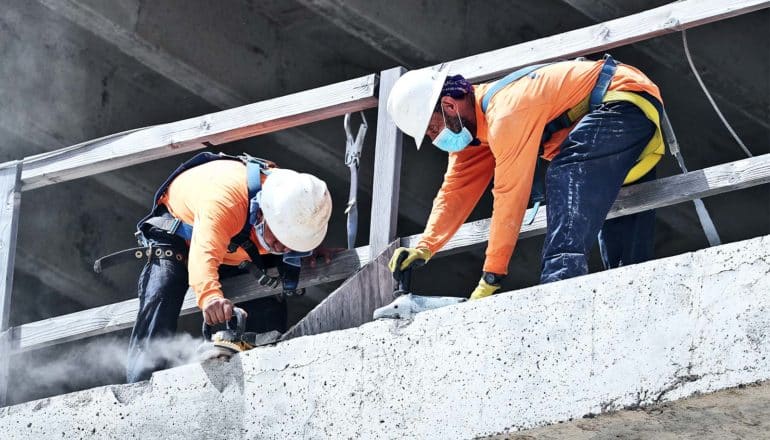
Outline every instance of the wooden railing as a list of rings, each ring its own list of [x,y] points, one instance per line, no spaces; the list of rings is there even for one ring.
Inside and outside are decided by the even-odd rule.
[[[369,245],[342,253],[328,266],[303,269],[300,285],[304,287],[348,278],[379,255],[395,238],[401,159],[402,137],[384,109],[389,92],[404,70],[398,67],[383,72],[277,98],[176,122],[129,131],[0,165],[0,275],[0,376],[0,406],[4,403],[9,362],[12,354],[132,327],[138,310],[138,300],[130,300],[8,328],[8,322],[21,192],[63,181],[91,175],[275,131],[378,106],[373,199]],[[622,18],[553,36],[453,61],[451,70],[477,82],[499,76],[524,65],[596,52],[766,8],[770,1],[748,0],[685,0]],[[637,185],[623,190],[608,217],[616,217],[770,182],[770,155],[764,155]],[[489,219],[464,224],[439,254],[446,254],[483,243],[488,239]],[[237,302],[274,294],[245,275],[224,281],[224,288],[232,299]],[[545,233],[545,210],[541,210],[533,224],[522,228],[521,238]],[[196,309],[194,294],[188,291],[181,314],[193,313]],[[420,236],[401,238],[401,245],[414,245]],[[350,322],[328,323],[323,328],[345,328]],[[318,307],[334,307],[334,300],[331,296]]]

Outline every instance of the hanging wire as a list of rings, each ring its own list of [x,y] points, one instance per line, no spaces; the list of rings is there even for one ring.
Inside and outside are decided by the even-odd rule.
[[[722,113],[708,90],[695,66],[690,53],[686,34],[686,30],[682,30],[682,36],[685,54],[691,69],[706,96],[721,120],[735,140],[744,151],[748,157],[753,157],[753,155],[730,125]]]

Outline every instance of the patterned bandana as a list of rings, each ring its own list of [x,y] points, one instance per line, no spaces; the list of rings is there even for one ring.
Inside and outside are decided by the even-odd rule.
[[[456,99],[459,99],[463,97],[467,94],[473,92],[472,84],[461,75],[456,75],[452,76],[448,76],[445,81],[444,85],[441,92],[441,96],[450,96]]]

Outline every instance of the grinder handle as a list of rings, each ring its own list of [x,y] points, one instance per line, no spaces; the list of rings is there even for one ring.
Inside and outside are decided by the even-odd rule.
[[[246,320],[245,313],[240,307],[233,307],[233,315],[230,320],[225,323],[226,329],[236,332],[238,335],[242,335],[245,331],[245,326]],[[204,319],[202,327],[202,334],[205,341],[210,341],[212,336],[212,331],[214,326],[208,325]]]

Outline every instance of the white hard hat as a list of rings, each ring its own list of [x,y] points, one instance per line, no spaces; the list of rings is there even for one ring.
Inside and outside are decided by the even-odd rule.
[[[326,235],[328,223],[332,209],[332,201],[326,185],[323,181],[312,175],[285,169],[273,169],[267,177],[263,185],[260,196],[260,205],[265,221],[275,236],[283,245],[292,250],[302,252],[311,251],[320,245]]]
[[[448,64],[443,64],[437,68],[424,68],[407,72],[395,82],[388,98],[387,110],[394,122],[402,132],[414,138],[418,149],[419,149],[428,127],[433,111],[438,100],[448,72]]]

